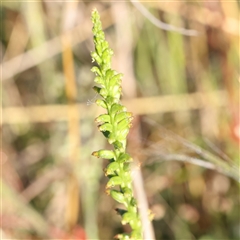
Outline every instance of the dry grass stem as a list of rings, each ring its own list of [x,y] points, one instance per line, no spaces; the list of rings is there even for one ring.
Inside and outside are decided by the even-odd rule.
[[[123,100],[122,103],[131,111],[136,115],[147,114],[151,114],[168,112],[181,111],[186,111],[204,108],[206,103],[203,101],[205,94],[199,93],[192,93],[190,94],[172,95],[155,97],[135,98],[136,99]],[[11,124],[35,122],[68,121],[68,117],[65,112],[72,111],[88,112],[90,114],[96,112],[97,108],[93,105],[89,106],[85,103],[81,104],[63,105],[50,105],[44,106],[24,107],[8,107],[2,109],[2,117],[3,124]],[[226,96],[224,91],[216,91],[206,94],[209,96],[213,99],[212,103],[211,103],[213,107],[225,107],[227,104]],[[100,112],[95,113],[99,114]]]

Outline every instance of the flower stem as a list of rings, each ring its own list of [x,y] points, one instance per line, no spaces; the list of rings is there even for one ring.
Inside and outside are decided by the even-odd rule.
[[[142,227],[137,207],[137,203],[133,195],[132,180],[131,178],[130,165],[133,160],[130,155],[126,152],[126,141],[133,117],[131,113],[122,105],[120,103],[120,98],[122,93],[121,84],[122,75],[111,69],[111,56],[113,55],[113,51],[109,47],[108,43],[105,39],[105,35],[103,31],[99,15],[95,8],[92,13],[93,30],[95,49],[91,54],[93,62],[96,62],[98,66],[94,66],[91,70],[96,76],[94,81],[97,85],[93,89],[100,95],[101,99],[96,100],[96,104],[106,109],[107,113],[98,116],[95,121],[99,124],[98,128],[107,139],[109,143],[113,146],[113,150],[100,150],[92,153],[93,156],[104,158],[109,160],[109,164],[104,171],[109,180],[106,186],[106,192],[115,200],[123,205],[124,209],[116,209],[117,213],[122,216],[122,225],[129,224],[132,230],[131,233],[123,233],[116,236],[118,239],[125,240],[129,239],[138,240],[143,238]]]

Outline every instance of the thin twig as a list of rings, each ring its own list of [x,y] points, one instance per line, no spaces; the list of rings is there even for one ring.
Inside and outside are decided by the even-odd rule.
[[[34,122],[66,121],[69,119],[65,112],[68,112],[68,108],[76,108],[82,112],[96,114],[96,106],[88,106],[86,102],[81,104],[61,105],[34,106],[32,107],[8,107],[2,109],[2,124],[12,124]],[[138,98],[126,100],[123,100],[122,103],[127,106],[128,109],[133,112],[134,115],[151,114],[161,113],[165,112],[186,111],[197,109],[200,109],[204,107],[202,100],[203,95],[200,93],[194,93],[190,94],[173,95],[154,97]],[[219,100],[212,103],[214,107],[222,107],[226,106],[227,102],[225,96],[224,91],[215,91],[208,94],[212,96],[212,97]]]
[[[176,27],[172,25],[165,23],[161,21],[151,14],[139,1],[135,0],[130,0],[130,1],[145,17],[152,23],[159,28],[164,30],[169,31],[177,32],[183,35],[190,36],[197,36],[199,33],[195,30],[188,30],[184,28]]]
[[[190,157],[185,155],[177,154],[163,154],[157,153],[157,156],[150,160],[150,164],[151,163],[158,160],[158,162],[164,161],[179,161],[187,163],[190,163],[194,165],[200,166],[207,169],[213,170],[232,178],[233,179],[240,183],[240,177],[235,174],[232,174],[232,172],[230,172],[214,164],[198,158]],[[161,160],[158,159],[160,158]]]
[[[149,208],[147,199],[143,184],[143,181],[140,167],[138,166],[136,166],[136,160],[135,158],[135,163],[132,168],[132,175],[134,190],[136,191],[135,193],[138,204],[141,220],[143,227],[143,231],[144,239],[147,240],[154,240],[155,238],[153,228],[151,223],[149,219],[149,214],[148,210]]]
[[[182,7],[180,4],[173,4],[179,1],[169,1],[168,4],[159,4],[159,1],[149,1],[148,3],[155,8],[160,10],[164,12],[165,13],[180,16],[185,19],[195,23],[201,24],[203,26],[209,26],[214,28],[218,28],[225,32],[225,33],[230,34],[235,36],[239,36],[240,35],[239,26],[240,21],[236,18],[234,18],[230,16],[223,16],[221,12],[215,11],[199,6],[191,4],[186,5]],[[162,1],[162,3],[166,3],[166,1]],[[172,5],[169,7],[170,3]]]
[[[213,170],[217,170],[217,167],[213,164],[209,162],[207,162],[201,159],[180,154],[162,154],[158,152],[157,151],[156,157],[150,158],[152,159],[148,161],[148,164],[156,161],[157,160],[159,162],[167,160],[168,161],[175,161],[173,160],[180,161],[190,163],[194,165],[200,166],[204,168]],[[160,158],[161,160],[158,159]]]
[[[203,139],[206,143],[212,150],[226,161],[231,162],[231,160],[221,149],[216,146],[213,142],[206,138]]]
[[[152,120],[148,119],[145,119],[146,122],[156,125],[159,130],[159,133],[164,139],[179,143],[180,144],[188,149],[192,150],[195,154],[196,153],[207,160],[205,162],[204,164],[204,160],[189,157],[184,155],[168,154],[161,154],[161,152],[157,151],[157,153],[158,157],[162,157],[166,159],[167,160],[176,160],[188,162],[197,165],[211,169],[213,169],[226,175],[234,179],[239,182],[240,180],[239,172],[239,168],[233,161],[227,162],[204,149],[190,142],[176,134],[170,131],[159,125]],[[158,149],[157,144],[152,145],[152,146],[156,151]],[[209,163],[213,164],[212,166],[205,163]]]

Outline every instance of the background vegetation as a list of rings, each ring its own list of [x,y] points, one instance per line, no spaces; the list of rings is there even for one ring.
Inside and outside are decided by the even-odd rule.
[[[135,159],[141,162],[145,190],[150,207],[155,214],[153,224],[157,239],[174,239],[223,240],[240,238],[239,180],[239,140],[240,136],[239,105],[239,2],[219,0],[213,1],[150,1],[141,3],[101,1],[61,1],[37,1],[1,1],[1,82],[2,92],[1,194],[2,198],[1,219],[1,239],[112,239],[116,233],[123,231],[119,217],[114,210],[118,205],[103,191],[107,180],[102,171],[107,162],[91,157],[92,151],[108,146],[97,129],[93,119],[99,114],[99,108],[93,104],[96,97],[92,89],[94,76],[89,70],[92,66],[90,53],[93,49],[90,14],[94,6],[99,10],[107,38],[115,54],[113,58],[113,68],[124,74],[122,101],[135,116],[134,124],[130,132],[128,148]],[[163,30],[150,22],[149,17],[140,13],[141,6],[159,20],[179,28],[196,30],[196,36],[187,36],[183,33]]]

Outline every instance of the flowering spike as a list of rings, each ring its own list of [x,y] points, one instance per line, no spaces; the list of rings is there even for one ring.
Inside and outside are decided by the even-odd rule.
[[[124,204],[126,210],[118,211],[122,217],[122,223],[124,224],[129,223],[132,229],[132,233],[128,234],[118,234],[116,237],[122,240],[138,240],[142,239],[142,229],[139,215],[137,209],[136,201],[133,196],[132,183],[129,164],[132,159],[130,155],[126,153],[126,140],[132,120],[132,114],[128,112],[126,108],[119,103],[122,92],[121,83],[122,75],[111,69],[111,59],[113,52],[106,40],[102,27],[99,14],[98,14],[97,10],[93,10],[92,15],[94,41],[95,47],[95,51],[91,53],[92,59],[99,65],[93,67],[92,72],[96,74],[95,81],[98,85],[94,87],[94,90],[103,98],[96,100],[96,104],[104,108],[107,112],[97,117],[95,121],[100,124],[99,129],[107,139],[109,143],[113,146],[113,150],[101,150],[93,152],[93,156],[109,159],[110,162],[104,171],[106,176],[110,178],[106,186],[106,192],[114,199],[118,202]],[[114,190],[110,189],[113,187],[115,188]]]

